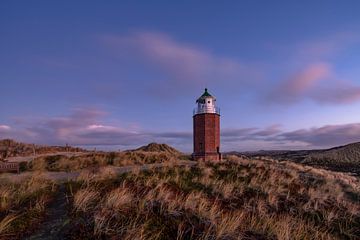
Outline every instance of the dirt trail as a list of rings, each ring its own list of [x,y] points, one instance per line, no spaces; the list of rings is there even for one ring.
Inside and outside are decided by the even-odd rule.
[[[54,199],[48,207],[47,212],[46,220],[42,223],[38,230],[34,232],[31,236],[24,239],[29,240],[35,240],[39,239],[44,240],[48,240],[52,239],[56,240],[65,239],[65,237],[63,234],[63,229],[65,225],[67,218],[67,210],[66,208],[67,202],[65,185],[61,184]]]
[[[45,175],[50,179],[60,182],[59,189],[56,194],[55,198],[47,208],[47,215],[45,221],[41,224],[40,228],[36,231],[29,237],[24,239],[29,240],[56,240],[65,239],[64,232],[64,228],[66,227],[67,213],[67,205],[66,188],[64,182],[70,180],[75,180],[79,176],[80,172],[48,172],[49,175]],[[132,170],[136,169],[141,171],[153,168],[163,167],[167,164],[159,163],[154,164],[147,164],[139,166],[110,167],[118,174],[134,171]],[[196,164],[196,162],[189,161],[180,161],[174,164],[174,166],[192,166]]]

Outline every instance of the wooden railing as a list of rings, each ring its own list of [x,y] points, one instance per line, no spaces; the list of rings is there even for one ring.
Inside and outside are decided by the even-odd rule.
[[[18,173],[20,172],[20,168],[19,163],[15,162],[0,162],[0,172],[12,172],[16,171]]]

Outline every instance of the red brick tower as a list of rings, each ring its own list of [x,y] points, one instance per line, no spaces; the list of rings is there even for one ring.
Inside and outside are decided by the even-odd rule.
[[[216,161],[221,160],[220,145],[220,109],[216,107],[216,98],[212,96],[208,93],[207,89],[205,87],[205,92],[196,100],[197,106],[194,110],[193,117],[193,135],[194,151],[192,156],[194,160],[214,160]]]

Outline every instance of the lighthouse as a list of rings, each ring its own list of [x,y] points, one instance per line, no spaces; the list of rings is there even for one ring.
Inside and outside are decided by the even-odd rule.
[[[220,145],[220,109],[216,105],[216,98],[210,94],[206,88],[204,92],[196,101],[197,106],[195,108],[193,112],[193,147],[194,151],[192,155],[194,160],[202,160],[206,161],[209,160],[213,161],[217,161],[221,160]]]

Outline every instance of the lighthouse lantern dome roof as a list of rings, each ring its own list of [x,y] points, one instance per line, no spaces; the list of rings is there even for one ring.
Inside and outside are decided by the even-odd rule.
[[[206,87],[205,90],[203,94],[195,101],[198,103],[199,103],[205,102],[205,98],[206,99],[210,98],[216,100],[216,98],[209,93]]]

